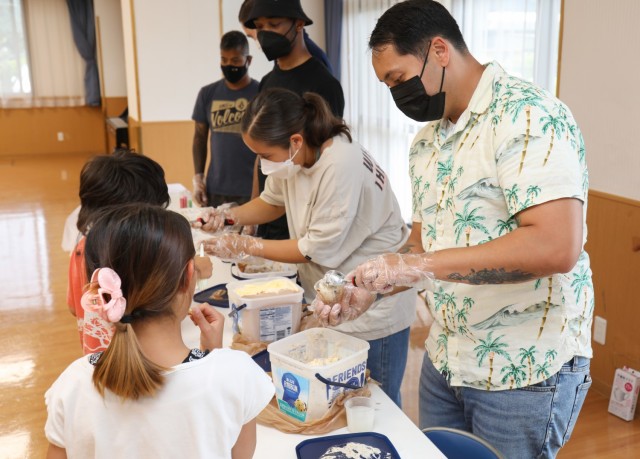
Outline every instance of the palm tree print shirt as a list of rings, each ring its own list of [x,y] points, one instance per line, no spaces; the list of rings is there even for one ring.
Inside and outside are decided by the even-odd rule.
[[[560,198],[575,198],[583,201],[583,247],[586,240],[586,218],[588,177],[583,139],[569,109],[549,93],[528,82],[509,75],[496,63],[489,62],[467,108],[455,125],[446,120],[429,123],[415,137],[410,153],[410,174],[413,192],[413,220],[422,224],[422,241],[425,252],[482,244],[512,231],[516,226],[515,215],[524,209]],[[511,389],[540,382],[558,371],[563,363],[578,355],[591,358],[590,331],[594,303],[589,258],[584,249],[571,272],[519,284],[477,285],[436,281],[434,291],[428,293],[429,306],[435,320],[425,344],[434,366],[454,385],[493,390]]]

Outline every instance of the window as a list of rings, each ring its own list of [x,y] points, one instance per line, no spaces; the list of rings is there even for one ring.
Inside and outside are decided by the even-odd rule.
[[[557,70],[560,15],[560,0],[451,0],[445,5],[449,8],[459,25],[470,51],[480,62],[485,63],[495,59],[508,73],[533,82],[555,94]]]
[[[355,138],[376,160],[386,173],[400,205],[403,217],[407,222],[411,222],[411,189],[408,178],[408,153],[411,141],[422,125],[406,117],[396,106],[386,85],[380,83],[375,74],[371,62],[371,54],[368,48],[368,39],[378,19],[384,11],[401,0],[344,0],[341,60],[342,73],[341,77],[345,98],[344,118],[352,129]]]
[[[368,40],[378,18],[389,8],[401,0],[344,0],[342,44],[341,54],[342,82],[345,95],[345,120],[351,126],[355,138],[367,149],[386,172],[400,205],[404,221],[411,222],[411,188],[408,177],[408,152],[413,138],[423,125],[408,118],[397,109],[387,87],[379,82],[372,68]],[[481,62],[498,61],[508,73],[530,80],[555,93],[560,10],[560,0],[440,0],[456,19],[471,53]]]
[[[31,94],[31,85],[24,17],[21,0],[0,0],[0,38],[0,74],[0,95],[1,99],[10,98],[23,98]]]
[[[12,108],[76,106],[85,104],[85,93],[84,78],[86,65],[74,42],[69,11],[66,0],[0,0],[0,108]]]

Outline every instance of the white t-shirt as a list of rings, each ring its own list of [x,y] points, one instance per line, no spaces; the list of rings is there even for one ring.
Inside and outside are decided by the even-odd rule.
[[[401,216],[400,208],[386,175],[366,150],[356,142],[351,143],[343,136],[336,136],[312,167],[303,169],[290,179],[280,179],[268,177],[261,198],[270,205],[285,206],[290,236],[298,241],[298,248],[310,263],[298,264],[298,270],[307,301],[315,297],[314,284],[330,269],[338,270],[346,274],[366,260],[381,254],[397,252],[408,238],[409,231]],[[409,327],[415,318],[416,295],[415,290],[411,289],[379,301],[358,319],[340,325],[335,329],[363,339],[370,340],[382,338]]]
[[[270,378],[245,352],[219,348],[201,359],[178,365],[166,374],[166,382],[155,397],[123,401],[109,391],[101,398],[92,381],[93,368],[86,355],[72,363],[59,377],[45,394],[48,416],[45,427],[46,438],[53,444],[66,449],[68,458],[186,458],[231,458],[231,451],[243,425],[255,418],[268,403],[274,394],[274,387]]]

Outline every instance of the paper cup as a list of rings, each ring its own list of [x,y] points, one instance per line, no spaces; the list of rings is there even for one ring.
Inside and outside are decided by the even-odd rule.
[[[344,404],[346,409],[347,421],[347,427],[350,432],[364,432],[371,431],[373,428],[375,417],[375,410],[374,401],[368,397],[351,397]]]

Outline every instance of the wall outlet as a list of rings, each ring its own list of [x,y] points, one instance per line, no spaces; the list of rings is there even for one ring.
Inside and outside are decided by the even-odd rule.
[[[607,320],[599,316],[595,316],[594,320],[593,335],[593,340],[598,343],[604,345],[606,337],[606,332]]]
[[[60,141],[64,141],[64,133],[61,131],[60,130],[57,134],[57,140]]]

